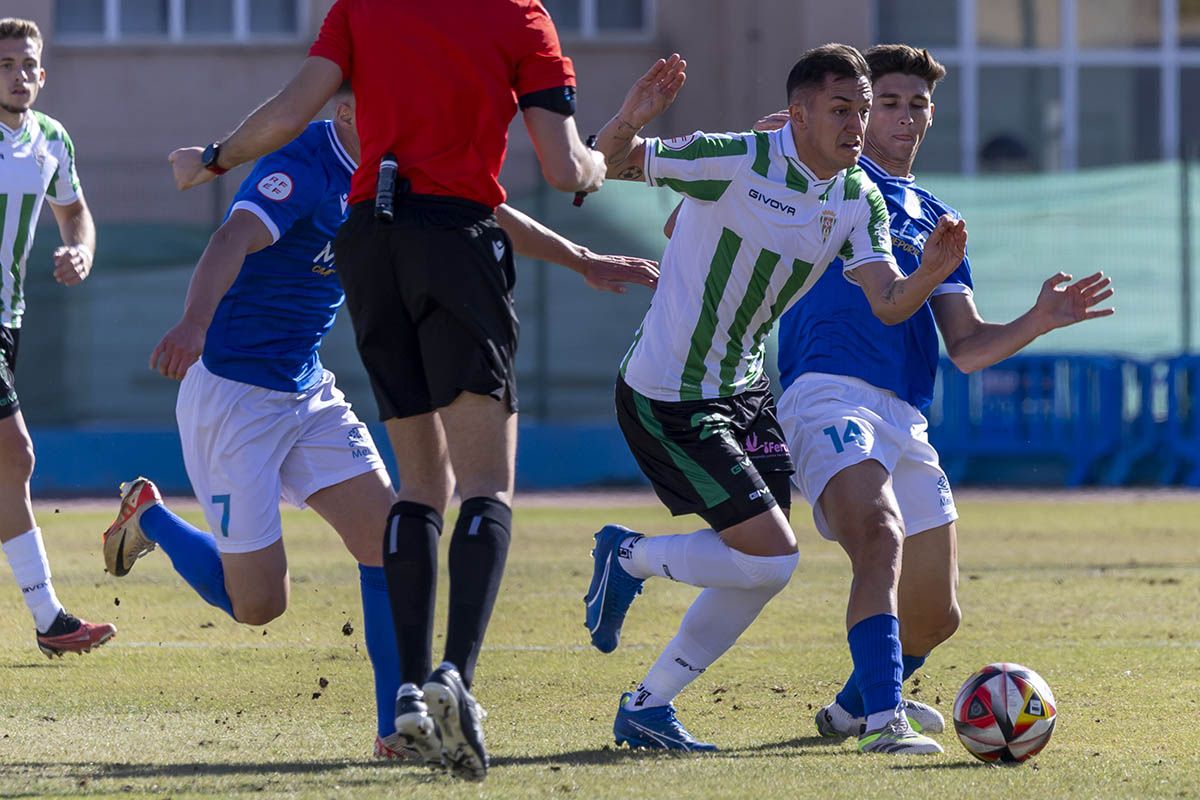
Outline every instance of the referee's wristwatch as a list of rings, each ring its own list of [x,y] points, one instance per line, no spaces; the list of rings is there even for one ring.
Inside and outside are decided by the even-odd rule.
[[[201,157],[201,162],[204,168],[216,175],[220,175],[225,174],[228,170],[219,166],[218,162],[221,144],[219,141],[210,143],[204,150]]]

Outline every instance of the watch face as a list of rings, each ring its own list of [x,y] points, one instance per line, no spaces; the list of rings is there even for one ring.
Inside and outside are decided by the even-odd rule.
[[[218,153],[218,145],[215,143],[210,143],[204,150],[202,154],[202,164],[206,167],[210,167],[216,164]]]

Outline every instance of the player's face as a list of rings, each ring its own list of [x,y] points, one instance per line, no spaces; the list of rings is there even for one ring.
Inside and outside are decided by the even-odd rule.
[[[41,47],[35,40],[27,38],[19,39],[11,38],[0,40],[0,108],[11,114],[20,114],[26,111],[32,106],[45,79],[45,73],[40,64]]]
[[[889,73],[874,82],[874,96],[866,138],[871,151],[880,154],[890,163],[911,164],[933,120],[933,105],[929,88],[924,78],[909,74]]]
[[[828,78],[820,89],[808,92],[790,107],[794,127],[805,140],[809,168],[823,179],[854,165],[862,151],[873,96],[871,84],[866,77],[856,78]]]
[[[351,94],[339,95],[335,98],[334,120],[339,132],[339,136],[350,154],[357,160],[360,156],[360,142],[356,127],[356,106],[354,96]]]

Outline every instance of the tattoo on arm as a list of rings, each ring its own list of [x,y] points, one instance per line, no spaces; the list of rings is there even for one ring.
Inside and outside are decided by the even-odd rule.
[[[621,180],[638,181],[643,179],[644,175],[643,169],[639,166],[635,165],[629,165],[621,170],[616,177]]]
[[[903,287],[900,281],[894,281],[887,286],[882,295],[882,300],[889,304],[896,304],[896,294],[903,294]]]

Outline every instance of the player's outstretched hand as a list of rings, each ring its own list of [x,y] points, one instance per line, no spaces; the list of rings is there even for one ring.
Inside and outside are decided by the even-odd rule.
[[[1112,281],[1101,272],[1097,272],[1068,285],[1072,278],[1070,274],[1060,272],[1044,281],[1033,311],[1039,315],[1047,331],[1063,327],[1086,320],[1112,315],[1115,311],[1114,307],[1094,308],[1114,295],[1114,291],[1110,285]]]
[[[181,191],[209,182],[217,177],[215,173],[205,168],[201,159],[204,149],[199,147],[185,147],[173,151],[168,158],[171,165],[176,186]]]
[[[676,53],[665,59],[660,59],[640,78],[635,82],[627,94],[619,113],[621,120],[639,130],[667,109],[675,100],[686,79],[686,62]]]
[[[770,114],[759,119],[753,126],[753,131],[768,132],[778,130],[786,125],[790,120],[790,113],[788,109],[784,109]]]
[[[87,249],[73,246],[64,246],[56,249],[53,254],[54,264],[54,278],[60,284],[67,286],[73,286],[79,284],[89,276],[93,258]]]
[[[641,285],[652,289],[656,287],[659,275],[659,265],[656,261],[626,256],[597,254],[585,249],[582,254],[583,264],[583,275],[589,286],[597,290],[623,294],[627,291],[625,284]]]
[[[926,239],[921,260],[921,269],[931,270],[939,283],[955,271],[965,257],[967,241],[967,232],[964,220],[947,214],[941,216],[936,227]]]
[[[181,381],[189,367],[198,360],[203,351],[206,331],[203,327],[184,318],[167,332],[151,354],[149,367],[165,377]]]

